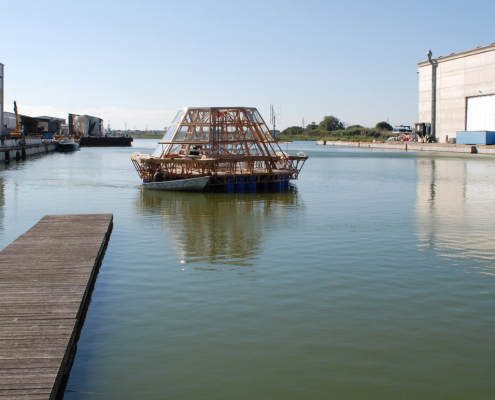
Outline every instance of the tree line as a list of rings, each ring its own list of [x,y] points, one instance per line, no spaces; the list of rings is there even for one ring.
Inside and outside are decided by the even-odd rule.
[[[305,127],[297,126],[290,127],[281,132],[281,136],[304,136],[338,138],[378,138],[382,136],[388,136],[393,129],[391,125],[384,121],[377,123],[374,128],[367,128],[360,125],[355,125],[347,126],[344,122],[339,120],[337,117],[331,115],[329,116],[325,116],[319,124],[312,122]]]

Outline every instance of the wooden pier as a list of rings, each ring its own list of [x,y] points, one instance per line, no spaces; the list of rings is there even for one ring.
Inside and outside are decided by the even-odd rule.
[[[113,214],[88,214],[84,215],[47,215],[31,229],[22,235],[0,253],[0,398],[55,399],[64,375],[90,292],[112,230]]]

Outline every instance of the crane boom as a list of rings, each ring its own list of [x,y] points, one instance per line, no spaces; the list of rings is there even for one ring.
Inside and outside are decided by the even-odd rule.
[[[16,127],[13,133],[12,133],[9,135],[13,138],[19,139],[17,138],[22,138],[22,133],[20,130],[19,118],[17,105],[15,100],[14,103],[14,109],[16,120]]]

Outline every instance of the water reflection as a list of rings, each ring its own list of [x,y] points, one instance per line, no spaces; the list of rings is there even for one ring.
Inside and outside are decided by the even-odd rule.
[[[417,161],[418,176],[416,210],[418,218],[418,236],[426,252],[439,251],[441,255],[459,258],[470,258],[476,261],[494,260],[495,244],[492,239],[495,233],[495,183],[493,179],[495,171],[495,164],[490,161],[478,161],[462,159],[429,159]]]
[[[164,231],[170,234],[179,258],[188,263],[193,262],[220,265],[224,264],[245,266],[254,264],[262,249],[265,236],[277,230],[277,224],[283,224],[286,219],[299,211],[300,203],[296,189],[292,187],[291,191],[280,193],[206,193],[171,193],[155,191],[142,191],[137,207],[141,214],[150,214],[152,219],[156,216],[160,217]],[[216,270],[206,267],[202,269]]]

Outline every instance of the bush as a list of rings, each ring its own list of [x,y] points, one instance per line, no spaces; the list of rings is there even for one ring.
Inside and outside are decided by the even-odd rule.
[[[383,121],[376,124],[375,129],[382,131],[392,131],[393,129],[393,127],[389,124],[388,123]]]
[[[340,130],[329,132],[329,137],[339,138],[350,137],[357,137],[378,138],[382,136],[379,130],[373,129],[364,128],[351,128],[344,130]]]
[[[319,123],[318,129],[322,130],[331,131],[345,129],[345,127],[343,123],[337,118],[333,116],[325,116],[323,120]]]
[[[303,128],[298,126],[293,126],[288,128],[287,128],[281,132],[281,135],[287,135],[291,136],[295,135],[299,135],[303,134]]]

